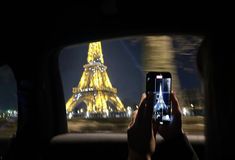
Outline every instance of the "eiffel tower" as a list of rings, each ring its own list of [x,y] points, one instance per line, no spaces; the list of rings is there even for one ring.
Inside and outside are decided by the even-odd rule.
[[[153,118],[156,120],[160,118],[161,117],[163,118],[159,120],[161,121],[163,120],[169,121],[170,119],[169,115],[164,113],[164,111],[168,110],[168,106],[165,104],[162,91],[162,84],[160,83],[159,89],[159,93],[157,102],[154,107],[154,111],[153,111],[154,113]],[[163,122],[160,122],[160,123],[161,124]]]
[[[161,85],[160,83],[159,96],[158,101],[157,102],[155,106],[154,105],[154,110],[163,110],[168,108],[165,103],[163,97],[161,86]]]
[[[87,60],[87,64],[84,65],[84,70],[78,86],[73,88],[73,93],[72,97],[68,100],[66,104],[66,108],[67,112],[72,112],[75,107],[79,107],[80,103],[84,102],[86,106],[86,117],[89,117],[90,114],[100,114],[104,115],[108,117],[110,112],[124,112],[125,109],[123,104],[117,95],[117,89],[113,88],[106,71],[108,67],[104,65],[104,61],[102,51],[101,42],[94,42],[89,44],[88,55]],[[108,101],[113,106],[112,108],[108,105]]]

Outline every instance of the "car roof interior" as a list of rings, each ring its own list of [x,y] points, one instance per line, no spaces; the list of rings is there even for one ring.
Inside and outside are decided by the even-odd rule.
[[[172,14],[168,15],[163,13],[171,9],[149,4],[131,3],[115,1],[99,1],[95,2],[88,0],[89,1],[67,4],[56,4],[59,6],[42,4],[30,7],[26,7],[24,4],[6,5],[7,15],[3,17],[4,24],[1,30],[3,33],[3,51],[0,55],[0,65],[9,65],[13,71],[17,84],[18,106],[18,124],[16,134],[10,139],[0,139],[0,156],[4,159],[61,159],[61,157],[81,159],[127,159],[128,151],[127,139],[125,134],[67,134],[68,130],[65,106],[65,102],[58,61],[60,52],[66,46],[85,43],[93,41],[102,40],[139,35],[169,35],[173,34],[188,35],[196,35],[203,36],[205,40],[198,54],[199,67],[205,87],[206,111],[206,130],[205,134],[206,140],[190,140],[200,159],[227,158],[231,156],[233,152],[229,147],[234,141],[234,126],[233,122],[234,104],[234,83],[231,75],[231,71],[234,67],[233,56],[229,50],[230,42],[221,40],[227,35],[212,31],[214,25],[208,23],[207,16],[202,13],[194,14],[193,11],[186,7],[185,12],[189,12],[191,17],[190,19],[183,13]]]

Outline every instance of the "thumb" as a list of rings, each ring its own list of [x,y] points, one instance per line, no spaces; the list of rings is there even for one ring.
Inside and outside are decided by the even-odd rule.
[[[174,92],[171,92],[171,96],[172,106],[172,114],[174,115],[181,114],[181,111],[178,100]]]

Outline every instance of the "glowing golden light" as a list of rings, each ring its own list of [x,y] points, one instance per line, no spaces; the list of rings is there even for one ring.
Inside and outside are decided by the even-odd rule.
[[[87,108],[87,116],[91,113],[99,113],[106,114],[108,117],[110,111],[122,112],[126,111],[123,104],[117,95],[117,89],[113,88],[106,71],[107,67],[102,63],[104,63],[102,51],[101,42],[94,42],[89,44],[88,54],[87,61],[88,63],[83,66],[84,67],[84,71],[77,87],[73,88],[73,93],[72,97],[68,100],[66,104],[66,108],[67,112],[71,112],[77,105],[79,108],[79,103],[83,102],[86,104]],[[108,107],[107,102],[109,102],[115,106],[115,108],[111,109],[112,108]]]

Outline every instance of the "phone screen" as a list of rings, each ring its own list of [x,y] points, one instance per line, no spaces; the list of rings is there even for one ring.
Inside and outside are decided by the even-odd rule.
[[[170,100],[171,86],[172,81],[171,74],[168,72],[149,72],[146,77],[146,88],[147,94],[150,93],[154,94],[153,95],[153,113],[153,119],[161,124],[168,123],[170,122],[171,118],[171,98]]]

